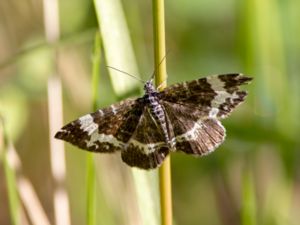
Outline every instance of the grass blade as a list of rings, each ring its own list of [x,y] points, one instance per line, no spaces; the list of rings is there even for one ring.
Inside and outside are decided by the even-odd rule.
[[[242,220],[241,224],[244,225],[255,225],[256,223],[256,205],[255,194],[253,176],[251,170],[247,168],[244,173],[242,183],[242,201],[243,205],[242,210]]]
[[[88,153],[86,158],[87,166],[87,185],[86,189],[87,193],[87,206],[86,221],[87,225],[92,225],[96,224],[95,211],[96,213],[96,173],[95,168],[94,153]],[[99,87],[100,73],[101,51],[101,41],[100,34],[97,32],[95,36],[94,47],[94,51],[92,61],[92,95],[93,111],[96,111],[99,106]]]
[[[16,178],[14,169],[9,165],[7,151],[8,153],[8,142],[7,137],[4,126],[4,123],[1,116],[0,119],[0,158],[3,162],[6,181],[8,193],[8,198],[10,215],[12,224],[16,225],[20,224],[20,202],[17,190]]]

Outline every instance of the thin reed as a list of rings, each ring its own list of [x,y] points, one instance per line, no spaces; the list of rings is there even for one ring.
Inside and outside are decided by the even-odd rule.
[[[153,22],[154,52],[155,72],[156,70],[155,78],[156,86],[160,86],[161,90],[166,87],[167,76],[166,69],[166,60],[161,61],[166,56],[165,24],[164,0],[152,0],[153,8]],[[163,164],[159,169],[160,193],[161,222],[162,225],[172,225],[172,204],[171,171],[171,163],[170,156],[167,156]]]

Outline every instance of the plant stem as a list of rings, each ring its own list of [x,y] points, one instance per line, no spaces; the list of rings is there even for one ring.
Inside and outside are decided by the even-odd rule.
[[[89,153],[87,156],[87,205],[86,224],[91,225],[97,224],[95,222],[95,213],[96,185],[95,180],[96,178],[94,157],[93,153]],[[98,102],[99,98],[98,91],[100,75],[100,71],[101,49],[101,41],[100,34],[97,32],[95,36],[94,49],[92,66],[92,91],[93,111],[95,111],[98,107]]]
[[[161,214],[161,224],[164,225],[172,225],[172,202],[171,181],[171,175],[170,162],[170,158],[171,157],[167,156],[163,164],[160,168],[159,170],[160,190],[160,194]]]
[[[166,73],[166,60],[160,63],[160,61],[164,58],[166,54],[165,45],[165,32],[164,9],[164,0],[153,0],[153,11],[154,45],[154,53],[155,69],[156,73],[155,76],[155,80],[156,86],[160,86],[162,90],[166,85],[167,74]],[[168,155],[159,170],[160,192],[161,217],[161,225],[172,225],[172,203],[171,180],[170,158]]]
[[[255,194],[255,190],[253,176],[251,167],[246,163],[243,176],[242,187],[242,201],[241,222],[242,225],[255,225],[256,223],[256,211],[257,211],[256,207]]]
[[[8,158],[8,142],[7,133],[4,126],[4,121],[0,114],[0,160],[3,163],[5,176],[8,194],[9,212],[10,212],[11,222],[13,225],[17,225],[20,224],[20,202],[18,194],[18,188],[16,182],[16,171],[9,165]]]
[[[153,0],[153,24],[154,28],[153,33],[154,31],[154,52],[155,72],[156,70],[155,78],[156,86],[157,86],[166,81],[167,77],[166,70],[166,60],[164,60],[160,65],[160,62],[166,54],[165,45],[165,32],[164,11],[164,0]],[[166,85],[164,84],[165,85],[161,85],[162,90]]]
[[[87,169],[87,178],[86,197],[86,206],[87,204],[86,213],[86,224],[89,225],[94,225],[95,223],[95,178],[95,166],[93,153],[88,153],[86,157]]]

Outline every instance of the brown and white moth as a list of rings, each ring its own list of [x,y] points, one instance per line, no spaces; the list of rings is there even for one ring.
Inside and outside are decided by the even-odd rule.
[[[241,85],[249,83],[252,79],[241,74],[222,74],[199,79],[170,86],[162,91],[157,91],[154,86],[152,80],[146,82],[144,87],[145,93],[142,97],[135,99],[127,99],[121,102],[81,117],[63,127],[54,137],[64,140],[82,149],[94,152],[109,153],[120,151],[122,160],[130,166],[138,167],[144,169],[152,169],[161,165],[167,155],[171,152],[179,151],[198,156],[206,155],[212,152],[224,141],[225,135],[225,129],[219,120],[227,117],[236,106],[243,102],[248,92],[239,89]]]

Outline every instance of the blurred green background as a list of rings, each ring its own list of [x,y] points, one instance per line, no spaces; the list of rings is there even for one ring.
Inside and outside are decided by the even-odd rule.
[[[300,142],[299,138],[300,122],[300,75],[300,1],[294,0],[283,1],[269,0],[224,0],[166,0],[166,45],[169,52],[167,59],[168,84],[195,79],[208,75],[232,72],[240,72],[254,77],[254,81],[245,88],[250,92],[247,101],[222,122],[227,129],[227,141],[212,154],[202,159],[178,153],[172,155],[172,170],[173,204],[175,224],[197,225],[202,224],[268,224],[300,224]],[[7,138],[13,143],[22,163],[21,174],[30,180],[51,224],[54,224],[53,193],[54,186],[50,168],[47,81],[53,70],[55,60],[62,82],[63,94],[64,124],[92,110],[92,63],[95,33],[99,30],[99,13],[92,0],[59,1],[60,39],[54,46],[47,43],[45,36],[43,0],[7,1],[0,1],[0,115],[4,118]],[[97,155],[97,175],[96,216],[97,224],[140,224],[131,220],[144,210],[136,202],[139,195],[132,191],[133,183],[130,168],[122,165],[118,155],[116,161],[109,161],[116,156]],[[151,1],[123,0],[121,10],[125,16],[123,22],[127,23],[130,37],[140,76],[146,80],[153,71],[153,34]],[[67,170],[66,185],[70,203],[70,213],[72,224],[85,224],[86,200],[86,153],[66,144],[66,156]],[[107,50],[105,45],[101,51],[101,63],[99,89],[99,106],[104,107],[130,94],[117,94],[106,66]],[[7,183],[2,160],[0,166],[0,224],[11,224]],[[110,59],[109,64],[123,70],[127,68],[120,68]],[[113,23],[117,18],[107,16],[107,20]],[[119,43],[111,43],[117,46],[123,45],[121,36]],[[106,33],[102,31],[100,39],[105,39]],[[152,198],[159,198],[156,190]],[[137,95],[142,84],[135,90]],[[159,209],[154,207],[153,211],[159,213]],[[138,192],[148,192],[141,188]],[[154,190],[157,184],[154,178]]]

